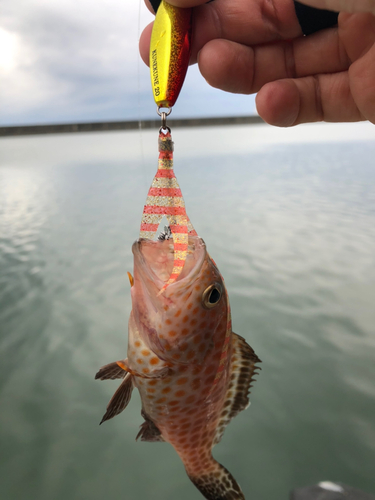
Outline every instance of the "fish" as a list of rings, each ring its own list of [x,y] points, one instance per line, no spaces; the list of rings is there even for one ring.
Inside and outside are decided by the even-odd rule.
[[[155,200],[148,197],[142,219],[140,237],[132,246],[134,261],[133,276],[128,272],[131,288],[132,311],[129,317],[127,358],[103,366],[96,375],[96,380],[123,379],[108,405],[101,424],[121,413],[129,403],[134,388],[139,391],[142,404],[141,414],[144,420],[136,438],[142,441],[171,443],[182,461],[188,476],[204,497],[209,500],[241,500],[245,498],[239,485],[229,471],[212,457],[212,449],[222,438],[225,428],[234,417],[249,405],[249,391],[261,361],[244,338],[233,332],[229,300],[223,277],[207,250],[204,240],[196,233],[184,209],[177,214],[175,210],[164,211],[169,223],[156,239],[150,239],[156,232],[162,211],[155,207],[182,206],[182,197],[173,171],[170,135],[162,133],[159,139],[159,157],[158,170],[151,189],[155,188],[155,180],[166,179],[173,187],[164,184],[159,195],[167,198]],[[155,217],[152,221],[144,218],[145,214]],[[160,176],[163,169],[170,173]],[[172,197],[168,189],[174,189]],[[170,153],[166,159],[166,148]]]

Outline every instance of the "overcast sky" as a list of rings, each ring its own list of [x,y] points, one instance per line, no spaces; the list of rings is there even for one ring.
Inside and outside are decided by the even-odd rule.
[[[141,0],[10,0],[1,2],[0,45],[0,125],[113,120],[129,120],[156,117],[156,112],[152,94],[148,69],[140,59],[138,51],[138,40],[143,27],[151,21],[152,17]],[[228,94],[209,87],[199,73],[196,65],[189,69],[183,89],[173,111],[174,117],[191,117],[231,115],[246,115],[255,113],[254,97]]]

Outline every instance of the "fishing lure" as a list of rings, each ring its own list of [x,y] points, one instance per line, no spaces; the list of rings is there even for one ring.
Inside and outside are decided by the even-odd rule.
[[[163,290],[170,284],[176,280],[182,271],[187,256],[189,235],[198,236],[187,215],[180,187],[174,173],[173,166],[173,144],[170,132],[164,134],[161,130],[159,133],[159,155],[158,168],[148,194],[142,217],[140,234],[140,238],[147,239],[153,239],[156,234],[160,223],[163,217],[167,218],[172,235],[174,246],[174,259],[173,270],[168,280],[164,285]]]
[[[159,225],[164,215],[168,220],[174,243],[174,264],[172,272],[164,286],[163,290],[177,279],[181,273],[186,260],[188,245],[188,234],[197,235],[186,213],[183,197],[173,170],[173,145],[170,128],[166,124],[166,119],[177,99],[185,78],[189,62],[191,43],[191,25],[192,9],[183,9],[175,7],[162,0],[157,10],[150,42],[150,70],[153,93],[158,113],[161,117],[162,123],[159,133],[159,156],[158,169],[150,189],[143,212],[140,233],[140,238],[151,239],[155,237]],[[161,111],[162,108],[169,108],[169,111]]]
[[[158,107],[168,108],[172,108],[177,99],[183,84],[187,71],[191,49],[191,30],[192,8],[184,9],[175,7],[162,0],[157,10],[152,32],[150,46],[150,68],[152,88],[155,102]]]

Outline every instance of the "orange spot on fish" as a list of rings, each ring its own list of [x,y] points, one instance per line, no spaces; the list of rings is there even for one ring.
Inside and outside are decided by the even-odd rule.
[[[194,395],[190,395],[190,396],[186,398],[185,402],[188,404],[193,403],[195,401],[195,397]]]
[[[195,366],[192,371],[193,374],[196,375],[200,374],[201,370],[201,367],[197,366]]]
[[[159,399],[155,402],[158,403],[163,403],[168,399],[165,397],[163,397]]]
[[[169,307],[168,305],[165,305],[164,308],[165,311],[168,311]]]
[[[169,336],[171,337],[175,337],[177,334],[178,333],[174,330],[170,330],[168,333]]]
[[[193,304],[191,303],[190,302],[187,306],[187,309],[191,310],[189,309],[191,309]]]
[[[156,357],[152,357],[149,362],[150,362],[151,365],[155,365],[159,363],[159,359]]]
[[[189,330],[185,328],[184,329],[183,328],[181,332],[183,335],[187,335],[189,332]]]
[[[176,385],[183,385],[187,383],[188,379],[187,377],[183,377],[179,379],[178,379],[176,383],[178,384]]]
[[[197,307],[193,309],[192,313],[195,315],[198,313],[199,309],[198,307]]]
[[[150,380],[148,381],[148,385],[149,385],[153,386],[157,384],[157,380]]]
[[[200,285],[197,285],[194,287],[196,291],[200,291],[201,288]]]
[[[190,322],[191,325],[193,326],[197,324],[197,321],[194,317]]]
[[[200,335],[196,335],[193,339],[193,343],[195,344],[199,344],[201,340],[201,339]]]
[[[200,315],[202,319],[203,318],[206,316],[207,312],[204,310],[203,310]]]
[[[194,351],[190,350],[187,354],[186,358],[189,360],[193,359],[195,356],[195,355]]]
[[[186,351],[187,347],[188,349],[188,344],[186,343],[182,343],[179,347],[181,351],[184,351],[182,352]]]
[[[173,323],[172,322],[170,319],[166,319],[165,322],[165,323],[169,325]]]
[[[147,356],[150,355],[150,351],[146,349],[145,349],[141,351],[141,353],[143,356]]]
[[[174,406],[179,404],[180,403],[176,400],[172,400],[174,401],[170,401],[169,404],[168,402],[169,406]]]
[[[142,371],[144,374],[148,374],[150,370],[147,368],[143,368]]]
[[[172,355],[173,359],[179,360],[181,358],[181,354],[177,353],[176,353]]]
[[[143,360],[139,358],[137,360],[138,365],[139,364],[143,364]]]
[[[206,321],[202,321],[199,326],[199,327],[203,329],[204,328],[207,326],[207,322]]]
[[[182,320],[184,324],[185,323],[189,320],[187,319],[189,319],[187,315],[185,316],[184,316]]]
[[[181,390],[180,390],[176,392],[175,395],[177,397],[183,397],[186,393],[185,391]]]
[[[150,393],[155,393],[155,389],[153,388],[147,388],[147,392]]]
[[[164,394],[166,394],[170,392],[171,390],[171,388],[170,387],[166,387],[160,391]]]
[[[141,342],[139,341],[135,341],[134,344],[136,347],[140,347],[141,346]]]
[[[181,313],[181,310],[178,310],[175,315],[175,317],[179,317]]]

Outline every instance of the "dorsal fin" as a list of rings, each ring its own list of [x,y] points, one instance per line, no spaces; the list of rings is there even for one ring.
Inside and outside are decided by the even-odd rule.
[[[250,382],[254,381],[253,377],[257,374],[256,369],[262,369],[255,365],[261,361],[250,346],[246,342],[244,338],[232,332],[232,349],[230,373],[231,380],[226,394],[222,412],[218,425],[213,445],[217,444],[221,439],[225,429],[229,422],[241,411],[247,408],[249,404],[249,391],[252,386]]]

